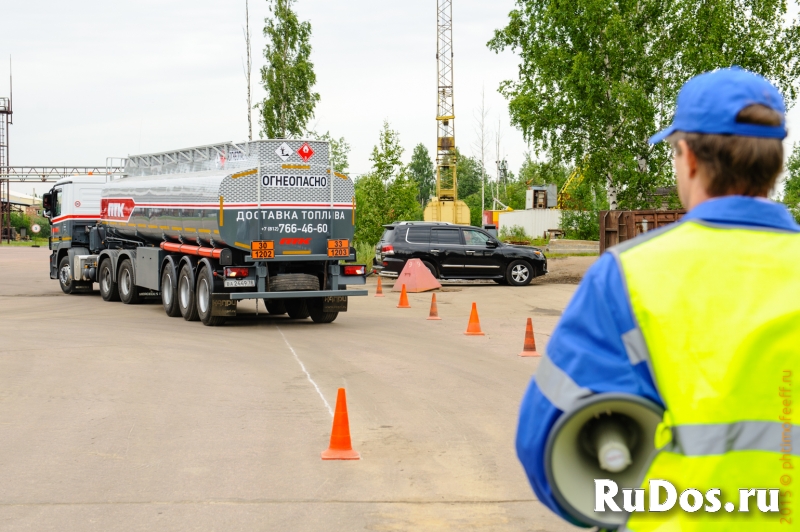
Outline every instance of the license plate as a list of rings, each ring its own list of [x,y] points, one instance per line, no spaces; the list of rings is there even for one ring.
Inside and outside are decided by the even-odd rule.
[[[228,279],[224,281],[224,287],[228,288],[231,287],[255,287],[257,282],[253,279]]]
[[[271,259],[275,258],[274,241],[253,241],[251,244],[251,257],[254,259]]]
[[[323,298],[323,312],[346,312],[348,304],[348,296],[328,296]]]
[[[347,239],[338,239],[334,240],[328,240],[327,255],[330,257],[347,257],[350,255],[349,242]]]

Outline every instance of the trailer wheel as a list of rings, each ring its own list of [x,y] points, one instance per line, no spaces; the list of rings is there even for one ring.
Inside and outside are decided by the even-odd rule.
[[[178,300],[180,312],[183,317],[186,321],[198,321],[199,317],[197,309],[195,294],[195,280],[192,268],[188,265],[184,265],[178,277]]]
[[[171,317],[177,317],[181,315],[181,312],[178,301],[178,282],[177,275],[173,263],[168,261],[163,270],[161,280],[161,286],[162,304],[167,315]]]
[[[101,297],[106,301],[111,302],[120,300],[118,285],[113,279],[113,268],[111,259],[105,258],[101,263],[98,277]]]
[[[224,324],[227,319],[223,316],[212,316],[212,296],[214,284],[213,276],[208,267],[202,268],[197,280],[196,292],[196,304],[197,312],[202,323],[207,326],[219,326]]]
[[[141,300],[138,289],[134,281],[134,270],[130,259],[126,259],[121,263],[118,279],[118,288],[121,301],[125,304],[138,304]]]
[[[283,300],[271,299],[263,299],[264,303],[267,310],[270,315],[281,315],[286,314],[287,310],[285,304]]]
[[[286,309],[290,318],[295,319],[304,319],[309,317],[309,311],[307,305],[306,299],[285,299],[285,305]]]
[[[307,301],[307,306],[310,317],[314,323],[332,323],[338,316],[339,312],[323,312],[323,298],[312,298]]]

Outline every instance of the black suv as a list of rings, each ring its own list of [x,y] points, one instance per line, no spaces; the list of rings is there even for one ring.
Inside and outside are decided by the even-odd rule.
[[[384,275],[398,276],[408,259],[419,258],[438,279],[491,279],[500,284],[523,286],[529,284],[533,278],[547,273],[547,261],[542,251],[533,247],[512,245],[503,243],[482,229],[470,226],[463,226],[440,222],[398,222],[384,226],[385,230],[375,249],[374,269]]]

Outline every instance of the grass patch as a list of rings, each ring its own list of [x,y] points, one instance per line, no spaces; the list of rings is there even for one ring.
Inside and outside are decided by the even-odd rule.
[[[581,256],[599,256],[599,253],[546,253],[546,258],[551,259],[563,258]]]
[[[18,241],[11,241],[10,244],[11,247],[31,247],[35,245],[45,248],[48,246],[48,239],[35,239],[37,240],[25,241],[22,240]],[[0,243],[0,247],[7,247],[10,245],[4,240]]]

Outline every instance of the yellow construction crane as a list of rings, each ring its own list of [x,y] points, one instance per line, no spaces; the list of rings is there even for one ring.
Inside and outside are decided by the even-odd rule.
[[[466,202],[457,199],[456,151],[454,137],[453,64],[452,29],[452,0],[437,0],[437,72],[438,84],[437,107],[437,162],[436,197],[431,199],[425,207],[424,221],[440,221],[468,225],[470,221],[470,212]]]

